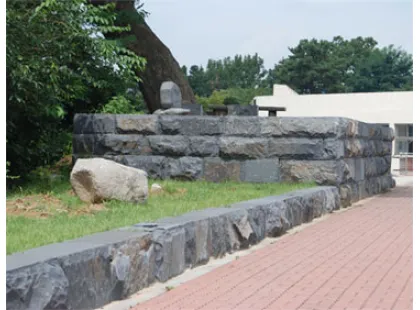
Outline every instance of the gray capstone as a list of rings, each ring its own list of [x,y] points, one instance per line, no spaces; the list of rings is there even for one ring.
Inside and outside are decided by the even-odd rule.
[[[161,130],[162,130],[163,134],[175,135],[177,134],[193,136],[208,135],[222,135],[225,131],[225,118],[221,117],[203,116],[191,116],[187,117],[177,116],[161,116],[159,121]]]
[[[175,83],[171,81],[167,81],[163,82],[160,89],[160,93],[161,105],[164,109],[177,108],[181,108],[182,106],[182,96],[181,91],[178,85]]]
[[[139,134],[148,135],[159,134],[158,120],[158,116],[150,115],[138,115],[132,114],[134,115],[116,115],[116,127],[117,133],[122,134]]]
[[[159,109],[157,110],[152,114],[157,115],[190,115],[191,111],[187,109],[181,108],[170,108],[165,110]]]

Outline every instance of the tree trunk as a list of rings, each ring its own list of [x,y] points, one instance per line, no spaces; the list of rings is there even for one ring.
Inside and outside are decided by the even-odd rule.
[[[142,80],[139,86],[144,98],[150,113],[152,113],[156,110],[161,108],[160,93],[161,84],[166,81],[172,81],[178,85],[181,91],[183,101],[192,103],[195,102],[194,93],[175,58],[173,56],[171,52],[155,34],[145,22],[138,19],[133,19],[136,21],[128,21],[131,27],[131,31],[123,35],[133,35],[137,39],[133,42],[130,42],[127,47],[139,56],[143,57],[147,60],[147,64],[145,70],[137,73]],[[138,14],[134,5],[134,1],[116,1],[116,7],[117,11],[125,11],[132,14]],[[91,3],[96,4],[104,3],[104,0],[91,0]]]

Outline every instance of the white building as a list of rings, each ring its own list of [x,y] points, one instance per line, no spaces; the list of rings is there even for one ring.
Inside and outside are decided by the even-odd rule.
[[[339,117],[344,117],[370,123],[379,123],[393,128],[395,133],[395,139],[393,143],[393,149],[392,170],[412,170],[413,136],[413,91],[363,93],[327,94],[303,95],[299,95],[286,85],[273,85],[273,96],[259,96],[254,98],[254,103],[260,107],[259,116],[285,116],[308,117],[324,116]],[[277,109],[278,112],[273,111]]]

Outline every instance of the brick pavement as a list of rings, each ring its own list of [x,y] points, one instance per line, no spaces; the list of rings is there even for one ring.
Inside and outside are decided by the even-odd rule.
[[[251,254],[229,263],[146,302],[138,305],[133,309],[198,310],[234,309],[317,310],[331,309],[338,310],[372,310],[393,309],[397,310],[412,309],[413,281],[412,187],[403,187],[366,201],[364,205],[352,208],[347,211],[334,214],[329,218],[294,234],[284,235],[276,242]]]

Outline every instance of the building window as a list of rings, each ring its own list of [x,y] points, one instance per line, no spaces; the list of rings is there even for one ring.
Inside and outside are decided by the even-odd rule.
[[[269,117],[276,117],[277,116],[277,112],[274,110],[269,110],[269,114],[268,112]]]
[[[395,146],[394,155],[401,155],[404,153],[408,153],[412,154],[413,152],[413,125],[411,124],[396,124],[395,127]]]

